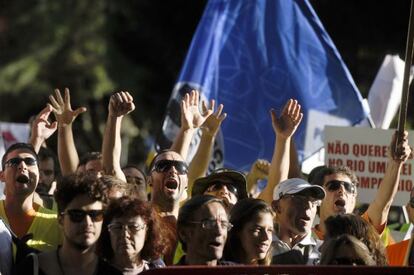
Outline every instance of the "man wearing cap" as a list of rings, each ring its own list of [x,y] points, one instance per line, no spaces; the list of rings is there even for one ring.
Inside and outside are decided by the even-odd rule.
[[[220,168],[215,170],[209,175],[205,177],[199,178],[195,180],[194,185],[192,191],[192,197],[199,195],[206,194],[214,196],[223,200],[227,207],[230,209],[240,200],[248,197],[247,192],[247,187],[246,180],[245,176],[241,173],[237,171],[229,169]]]
[[[313,265],[319,262],[320,255],[319,248],[321,241],[316,241],[311,235],[312,224],[316,214],[317,208],[325,196],[325,192],[322,187],[309,184],[307,181],[299,178],[293,178],[281,182],[274,190],[273,196],[272,207],[276,214],[276,221],[278,225],[278,230],[273,239],[273,255],[272,264],[304,264]]]

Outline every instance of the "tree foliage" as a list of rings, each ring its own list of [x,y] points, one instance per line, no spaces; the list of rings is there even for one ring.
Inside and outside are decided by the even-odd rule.
[[[76,140],[81,152],[100,149],[102,128],[106,118],[108,97],[113,91],[128,90],[134,97],[137,107],[128,122],[125,133],[132,141],[129,147],[130,157],[134,162],[143,160],[147,144],[160,128],[166,105],[195,30],[203,11],[206,1],[178,0],[169,1],[155,0],[125,1],[95,0],[82,1],[24,0],[2,0],[0,4],[0,121],[26,122],[30,116],[40,111],[55,88],[70,87],[73,106],[88,106],[88,112],[80,116],[75,124]],[[365,97],[385,54],[390,53],[404,55],[410,1],[310,0],[338,48]]]

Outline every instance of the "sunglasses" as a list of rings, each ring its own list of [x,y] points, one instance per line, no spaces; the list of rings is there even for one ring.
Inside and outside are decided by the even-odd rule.
[[[26,165],[31,166],[35,165],[37,164],[37,160],[33,158],[29,157],[23,158],[15,157],[17,158],[12,158],[6,161],[5,163],[5,167],[15,167],[17,166],[23,161]]]
[[[90,210],[86,211],[79,209],[69,209],[71,210],[66,210],[66,212],[62,212],[61,215],[68,215],[71,221],[75,223],[79,223],[83,221],[87,215],[90,217],[93,222],[99,222],[103,220],[104,216],[104,211],[102,210]]]
[[[354,184],[348,182],[336,180],[334,180],[327,182],[325,185],[328,191],[334,192],[340,189],[341,185],[343,185],[346,191],[351,194],[355,194],[356,192],[356,188]]]
[[[226,186],[227,189],[237,197],[238,197],[238,189],[232,184],[230,183],[218,182],[211,185],[210,186],[207,190],[207,192],[216,192],[222,189],[223,186]]]
[[[152,171],[154,171],[154,170],[160,173],[163,173],[168,171],[173,167],[177,170],[178,174],[182,175],[187,174],[188,170],[188,167],[186,163],[182,161],[170,160],[160,160],[155,163],[153,168]]]

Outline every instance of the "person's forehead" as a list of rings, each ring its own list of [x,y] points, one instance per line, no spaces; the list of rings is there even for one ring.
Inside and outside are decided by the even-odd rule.
[[[127,216],[123,215],[125,216],[115,217],[112,220],[112,222],[117,222],[125,224],[143,224],[145,223],[144,219],[140,216],[135,216],[129,217],[131,216]]]
[[[161,160],[174,160],[183,161],[183,159],[181,155],[173,151],[169,151],[167,152],[161,153],[161,154],[157,156],[155,162]]]
[[[142,173],[137,169],[132,167],[127,167],[129,168],[124,168],[123,171],[125,175],[126,176],[139,177],[143,177]]]
[[[215,218],[227,218],[228,216],[226,211],[224,207],[221,203],[217,202],[211,202],[209,203],[204,205],[196,212],[198,212],[196,216],[197,217],[202,220],[204,219]]]
[[[54,162],[52,158],[45,158],[47,159],[40,160],[39,163],[39,168],[42,169],[49,169],[53,170],[54,168]]]
[[[324,184],[328,182],[333,180],[344,181],[350,183],[352,183],[351,178],[346,175],[342,173],[333,173],[335,174],[325,175],[324,180]]]
[[[71,200],[66,209],[92,209],[99,210],[103,209],[103,203],[100,201],[93,200],[86,194],[79,194]]]
[[[102,164],[101,160],[97,159],[92,160],[88,161],[85,165],[86,168],[91,167],[101,167],[102,165]]]
[[[7,154],[6,161],[12,158],[17,157],[31,157],[36,158],[36,157],[30,150],[26,149],[17,149],[12,151]]]

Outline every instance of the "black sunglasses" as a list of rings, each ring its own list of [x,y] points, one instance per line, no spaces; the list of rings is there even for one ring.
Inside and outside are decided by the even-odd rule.
[[[67,214],[72,222],[77,223],[79,223],[83,221],[87,215],[91,218],[93,222],[99,222],[103,220],[104,216],[104,211],[102,210],[89,210],[87,211],[79,209],[69,209],[71,210],[66,210],[66,212],[62,212],[61,215],[63,215]]]
[[[155,163],[153,168],[152,171],[154,171],[154,170],[160,173],[166,172],[170,170],[172,168],[170,167],[175,167],[178,173],[182,175],[187,174],[188,170],[188,167],[186,163],[182,161],[170,160],[160,160]]]
[[[16,157],[10,159],[5,162],[5,167],[15,167],[17,166],[23,161],[26,165],[31,166],[36,165],[37,161],[35,158],[28,157],[24,158]]]
[[[215,192],[220,190],[223,186],[226,186],[227,189],[237,197],[238,197],[238,190],[233,184],[224,182],[217,182],[210,185],[210,187],[206,190],[210,192]]]
[[[327,187],[328,191],[332,191],[331,192],[335,191],[339,190],[342,184],[347,192],[352,194],[356,193],[356,188],[354,184],[344,181],[334,180],[332,180],[328,182],[324,185]]]

